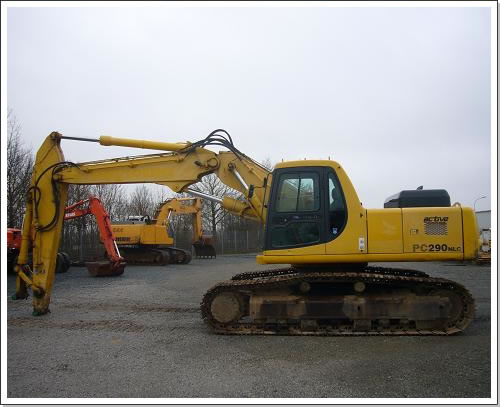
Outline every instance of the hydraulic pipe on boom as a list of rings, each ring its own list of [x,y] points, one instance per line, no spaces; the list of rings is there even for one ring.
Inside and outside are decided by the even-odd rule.
[[[243,202],[227,196],[221,198],[214,196],[189,188],[185,189],[188,194],[220,204],[224,209],[233,214],[240,216],[253,220],[258,221],[257,217],[253,215],[248,206]]]

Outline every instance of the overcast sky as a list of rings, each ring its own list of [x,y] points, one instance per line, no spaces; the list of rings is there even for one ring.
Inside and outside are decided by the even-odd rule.
[[[486,194],[488,198],[477,202],[477,210],[490,208],[491,149],[490,108],[490,8],[129,8],[121,8],[9,8],[7,16],[8,48],[8,103],[21,123],[23,138],[36,150],[50,132],[56,130],[68,136],[95,137],[104,134],[120,137],[170,141],[199,140],[218,127],[229,131],[238,148],[256,160],[335,159],[345,168],[366,208],[380,208],[387,197],[404,189],[447,188],[453,201],[472,206],[475,199]],[[62,142],[66,158],[76,162],[150,152],[66,141]]]

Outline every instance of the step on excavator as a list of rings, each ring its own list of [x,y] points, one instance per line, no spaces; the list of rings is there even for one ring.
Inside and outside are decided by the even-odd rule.
[[[369,266],[371,262],[459,261],[476,259],[479,246],[479,232],[472,208],[444,203],[423,190],[418,199],[390,198],[393,206],[380,209],[365,209],[343,167],[337,161],[323,160],[288,161],[279,164],[271,172],[236,148],[230,135],[220,128],[199,141],[176,143],[126,139],[103,136],[97,139],[66,137],[56,132],[50,134],[40,148],[36,158],[23,232],[23,239],[17,267],[17,298],[24,298],[28,286],[32,288],[34,313],[43,314],[48,311],[68,184],[153,183],[169,186],[174,192],[195,192],[188,187],[208,174],[214,174],[224,183],[242,194],[241,200],[227,196],[213,199],[230,212],[265,223],[265,241],[263,251],[257,258],[259,264],[284,264],[283,268],[261,271],[238,273],[230,280],[218,283],[207,291],[201,300],[201,315],[206,324],[218,334],[342,335],[449,335],[461,332],[473,321],[474,299],[465,287],[451,280],[433,277],[423,272],[404,268]],[[152,154],[78,163],[66,162],[59,144],[64,140],[75,140],[110,145],[158,150]],[[23,273],[30,233],[24,233],[31,227],[36,228],[32,279]],[[224,147],[227,151],[213,152],[208,146]]]
[[[202,202],[200,198],[190,198],[172,198],[160,204],[153,218],[146,216],[129,216],[128,221],[118,222],[113,222],[111,226],[113,232],[116,237],[116,241],[127,264],[165,265],[169,263],[188,264],[191,260],[191,252],[173,246],[174,241],[171,230],[172,218],[173,214],[192,214],[193,240],[193,245],[196,257],[216,257],[212,236],[203,236],[201,214]]]
[[[91,262],[84,262],[90,275],[97,277],[101,277],[118,276],[123,274],[126,264],[125,260],[121,255],[116,242],[111,225],[110,218],[102,203],[99,198],[92,196],[88,198],[75,203],[65,208],[64,220],[67,221],[89,215],[93,215],[96,220],[100,234],[100,240],[104,245],[109,261]]]

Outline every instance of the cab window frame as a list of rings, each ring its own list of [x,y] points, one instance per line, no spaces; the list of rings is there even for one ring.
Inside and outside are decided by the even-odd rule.
[[[326,199],[327,201],[325,206],[326,212],[325,217],[326,223],[328,223],[326,243],[330,242],[336,239],[343,234],[348,222],[348,218],[349,214],[347,201],[345,195],[342,185],[336,173],[332,167],[328,167],[326,173],[326,177],[327,193]],[[331,195],[330,186],[330,177],[332,177],[335,188],[339,188],[340,197],[343,203],[344,214],[345,213],[343,222],[338,229],[336,234],[333,233],[330,227],[330,193]]]
[[[284,168],[274,170],[273,175],[273,179],[278,181],[272,185],[270,198],[269,202],[275,203],[268,206],[265,236],[264,250],[276,250],[296,248],[324,244],[327,238],[326,233],[327,233],[326,226],[324,221],[326,208],[325,203],[327,199],[324,186],[327,181],[324,167],[311,166]],[[319,206],[313,210],[308,210],[279,212],[277,199],[280,192],[280,185],[283,176],[296,174],[302,176],[308,173],[313,173],[317,175],[317,192],[313,190],[313,197],[318,197],[317,202]],[[287,225],[295,223],[316,223],[319,230],[318,241],[279,246],[273,244],[273,230],[276,228],[287,228],[279,225],[280,218],[292,218],[295,216],[300,219],[294,220],[287,219]]]

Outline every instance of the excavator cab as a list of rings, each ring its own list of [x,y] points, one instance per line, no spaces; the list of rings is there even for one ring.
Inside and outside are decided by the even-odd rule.
[[[341,185],[335,173],[331,167],[319,166],[313,167],[306,166],[302,167],[279,168],[274,171],[273,178],[278,181],[273,183],[268,207],[267,230],[265,245],[265,250],[279,250],[323,245],[341,235],[347,222],[347,207]],[[324,253],[324,246],[316,249]]]

